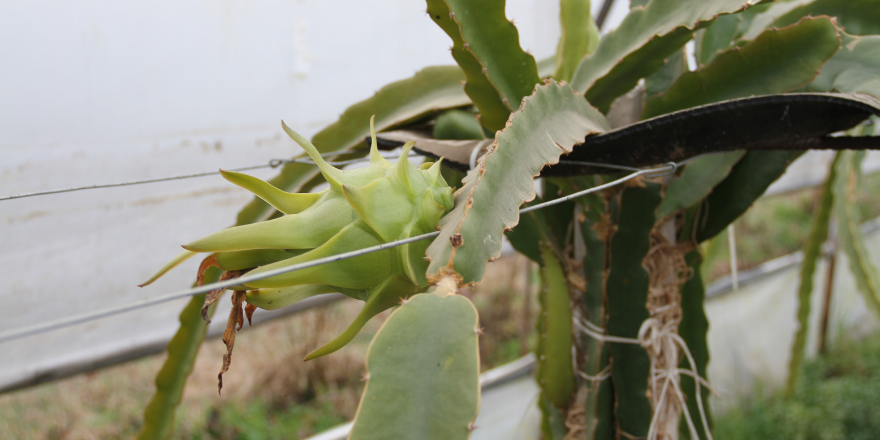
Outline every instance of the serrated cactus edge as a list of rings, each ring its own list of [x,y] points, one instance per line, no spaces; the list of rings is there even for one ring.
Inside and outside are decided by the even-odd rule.
[[[464,186],[455,193],[455,207],[440,220],[440,234],[428,248],[427,254],[431,261],[428,271],[429,278],[436,281],[447,275],[454,276],[462,283],[478,282],[482,278],[487,261],[500,255],[502,233],[518,224],[520,205],[535,198],[533,180],[544,166],[558,162],[561,155],[568,153],[589,134],[604,132],[610,127],[604,117],[569,86],[548,80],[545,84],[537,86],[532,94],[524,99],[519,110],[512,115],[505,129],[497,133],[495,140],[488,152],[478,160],[477,167],[468,174],[463,181]]]

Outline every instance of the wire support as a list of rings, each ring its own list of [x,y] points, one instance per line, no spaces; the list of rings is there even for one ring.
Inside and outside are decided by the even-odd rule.
[[[0,343],[78,324],[138,309],[204,293],[220,289],[224,289],[275,276],[355,257],[392,248],[438,236],[440,231],[436,231],[392,242],[322,258],[282,268],[276,269],[201,286],[120,306],[106,308],[85,314],[77,316],[0,333]]]
[[[563,159],[559,161],[559,165],[574,165],[585,166],[618,170],[629,171],[641,171],[641,169],[636,167],[617,165],[608,164],[596,162],[583,161],[567,160]]]
[[[671,174],[675,172],[679,165],[673,162],[669,162],[661,167],[637,171],[620,178],[604,184],[574,193],[564,197],[537,204],[520,210],[520,214],[525,213],[561,203],[592,193],[598,192],[623,183],[640,176],[651,177],[658,177]]]
[[[24,193],[0,197],[0,202],[10,200],[39,196],[65,193],[96,189],[101,189],[145,184],[188,179],[208,176],[219,175],[220,171],[207,172],[174,176],[161,178],[101,184]],[[316,164],[309,158],[300,158],[298,159],[272,159],[266,164],[235,168],[224,170],[236,172],[267,168],[275,169],[280,166],[292,163],[309,164]],[[560,164],[579,165],[638,172],[638,168],[592,162],[561,160]],[[368,157],[359,158],[343,161],[327,162],[331,165],[339,167],[369,161]],[[321,157],[330,157],[350,153],[350,151],[340,151],[321,154]],[[401,156],[395,155],[382,156],[386,159],[396,159]]]
[[[72,317],[7,331],[0,333],[0,343],[75,325],[122,313],[220,289],[224,289],[271,277],[364,255],[435,237],[441,233],[436,231],[371,247],[339,254],[285,267],[258,273],[247,274],[237,278],[205,285],[160,296],[124,305],[107,308]],[[638,171],[616,180],[560,198],[519,210],[520,214],[558,204],[591,193],[597,192],[623,183],[639,176],[657,177],[674,173],[679,165],[675,163],[668,163],[660,167]]]
[[[119,187],[195,178],[221,174],[219,171],[207,172],[160,178],[84,186],[26,193],[0,197],[0,201],[10,200],[38,196],[65,193],[86,190]],[[229,169],[224,171],[245,171],[266,168],[275,168],[290,163],[315,164],[311,159],[303,158],[301,159],[273,159],[265,164]],[[342,166],[362,162],[369,161],[369,157],[355,159],[335,162],[328,162],[334,166]],[[322,157],[327,157],[336,156],[351,152],[344,151],[321,154]],[[386,156],[386,159],[392,159],[400,156]]]

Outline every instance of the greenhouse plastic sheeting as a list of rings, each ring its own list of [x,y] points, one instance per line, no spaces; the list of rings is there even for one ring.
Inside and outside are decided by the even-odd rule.
[[[737,396],[748,394],[760,383],[766,391],[785,385],[792,345],[797,328],[797,295],[801,263],[771,270],[740,287],[738,291],[722,292],[706,302],[706,310],[710,324],[709,333],[710,361],[708,371],[709,379],[720,398],[714,402],[723,408],[726,403],[734,403]],[[858,292],[845,255],[840,250],[836,257],[827,341],[831,344],[843,337],[856,338],[880,329],[880,325]],[[814,356],[817,351],[824,292],[827,278],[827,260],[821,259],[816,269],[806,356]],[[872,224],[874,230],[867,235],[865,243],[875,267],[880,267],[880,231],[875,220]],[[764,267],[773,268],[775,262],[767,262]]]

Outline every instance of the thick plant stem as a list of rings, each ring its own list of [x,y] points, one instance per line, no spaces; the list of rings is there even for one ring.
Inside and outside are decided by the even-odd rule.
[[[701,377],[705,378],[709,357],[709,351],[707,337],[709,325],[704,306],[705,298],[705,288],[700,271],[702,260],[699,251],[695,250],[690,252],[685,256],[688,266],[691,270],[692,276],[681,288],[682,318],[679,328],[679,334],[687,345],[696,363],[696,370]],[[680,375],[681,387],[687,403],[688,412],[695,418],[699,411],[694,379],[686,375]],[[711,430],[712,420],[708,405],[710,390],[705,386],[700,388],[702,401],[707,404],[704,409]],[[682,438],[692,440],[684,420],[682,420],[679,429]],[[680,368],[691,368],[686,359],[681,359]],[[698,428],[698,432],[701,440],[707,440],[702,430]]]
[[[575,254],[575,260],[581,263],[581,275],[585,282],[583,291],[576,305],[579,318],[598,328],[604,328],[606,324],[605,315],[605,275],[609,235],[602,230],[602,225],[608,223],[606,202],[600,194],[586,196],[580,200],[576,212],[576,225],[579,229],[583,247],[583,255]],[[608,379],[608,347],[601,341],[583,334],[578,340],[581,387],[581,403],[583,407],[583,438],[590,440],[610,440],[613,421],[613,401],[611,393],[601,391],[604,384],[611,383]],[[599,178],[589,178],[573,179],[574,191],[601,184]]]
[[[649,275],[642,263],[650,248],[650,233],[655,223],[654,211],[662,200],[661,185],[646,182],[644,187],[634,186],[627,188],[622,192],[617,230],[611,240],[610,271],[607,280],[608,314],[607,333],[611,336],[637,339],[641,325],[650,317],[646,305],[648,299]],[[650,360],[644,348],[637,344],[610,344],[611,371],[615,397],[615,419],[619,436],[629,436],[643,437],[647,436],[652,417],[651,401],[647,398]]]

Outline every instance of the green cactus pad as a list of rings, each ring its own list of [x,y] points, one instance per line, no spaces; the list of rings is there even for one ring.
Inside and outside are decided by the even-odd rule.
[[[415,295],[393,312],[373,339],[367,355],[367,384],[363,394],[349,439],[353,440],[386,439],[403,439],[444,440],[467,439],[474,425],[480,399],[478,341],[479,334],[477,311],[468,299],[455,293],[455,281],[448,277],[431,293]]]
[[[572,308],[570,303],[568,286],[565,279],[565,273],[558,258],[549,246],[542,246],[543,265],[542,269],[543,287],[540,297],[543,312],[539,319],[539,357],[537,377],[543,396],[549,403],[561,408],[568,404],[570,397],[576,386],[573,368],[572,351],[573,336],[572,331]]]

